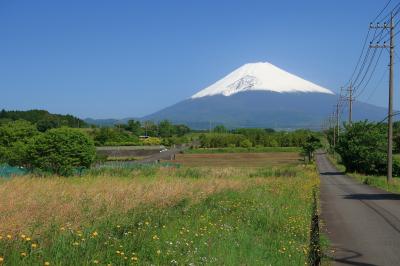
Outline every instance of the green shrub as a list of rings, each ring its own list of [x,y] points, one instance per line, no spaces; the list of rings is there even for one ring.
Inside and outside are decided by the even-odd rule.
[[[365,122],[358,122],[351,125],[346,125],[345,131],[341,136],[335,150],[340,154],[343,163],[346,168],[346,171],[353,172],[357,172],[365,174],[377,175],[386,173],[387,166],[386,163],[387,158],[386,151],[387,142],[386,139],[386,131],[385,126],[374,123]],[[398,169],[397,165],[394,166],[395,170]]]
[[[148,138],[143,140],[142,143],[144,145],[160,145],[162,141],[161,140],[160,138],[154,137],[148,137]]]
[[[250,140],[246,139],[242,140],[240,143],[240,147],[244,148],[248,148],[252,147],[252,144]]]
[[[12,166],[29,166],[30,164],[29,160],[27,157],[27,146],[31,138],[39,133],[35,125],[27,121],[21,120],[16,121],[8,122],[0,126],[0,162],[6,163]]]
[[[86,135],[78,130],[69,128],[59,128],[55,129],[51,129],[40,135],[35,136],[29,146],[28,153],[32,166],[40,169],[62,175],[71,175],[76,168],[89,168],[96,156],[96,151],[93,141]]]

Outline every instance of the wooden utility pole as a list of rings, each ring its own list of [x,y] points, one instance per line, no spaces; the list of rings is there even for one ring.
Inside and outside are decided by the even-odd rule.
[[[350,83],[350,85],[348,89],[348,94],[349,94],[348,98],[349,104],[349,115],[348,122],[351,127],[352,121],[352,111],[353,105],[352,107],[353,99],[353,92],[352,83]]]
[[[387,175],[387,180],[389,183],[392,179],[392,167],[393,162],[392,153],[393,147],[392,149],[393,143],[393,97],[394,91],[393,84],[394,86],[393,77],[393,70],[394,64],[393,60],[394,48],[394,35],[393,28],[394,30],[393,16],[393,12],[391,13],[390,32],[390,63],[389,86],[389,90],[388,123],[388,145],[387,149],[388,157],[387,166],[388,170]]]
[[[335,117],[335,112],[332,118],[333,118],[333,122],[332,120],[333,124],[333,146],[335,149],[336,145],[336,122],[334,121]]]
[[[392,155],[393,149],[393,105],[394,83],[394,62],[393,58],[394,54],[394,29],[395,27],[393,10],[391,14],[390,24],[384,23],[383,27],[378,24],[374,26],[371,23],[370,28],[375,28],[390,29],[390,45],[386,45],[386,42],[382,45],[370,45],[371,48],[381,48],[385,49],[389,48],[390,56],[389,69],[390,67],[389,76],[389,90],[388,111],[388,115],[387,144],[387,183],[391,182],[392,178],[393,162],[393,153]]]
[[[340,128],[339,119],[340,121],[339,116],[339,103],[337,103],[336,106],[336,120],[337,136],[337,143],[339,140]]]

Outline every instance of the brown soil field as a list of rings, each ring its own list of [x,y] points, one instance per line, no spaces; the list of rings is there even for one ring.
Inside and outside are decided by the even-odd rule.
[[[175,162],[181,164],[185,166],[194,167],[198,166],[201,167],[257,167],[276,166],[292,164],[300,164],[302,159],[297,152],[269,152],[267,153],[234,153],[194,154],[177,154]]]

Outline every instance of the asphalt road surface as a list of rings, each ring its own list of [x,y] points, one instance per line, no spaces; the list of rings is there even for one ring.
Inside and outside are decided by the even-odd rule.
[[[175,155],[180,152],[184,150],[184,148],[173,148],[162,152],[156,153],[141,160],[139,160],[136,162],[143,163],[152,163],[163,160],[173,160]]]
[[[322,218],[324,225],[324,229],[329,238],[331,246],[333,250],[328,254],[332,259],[335,265],[400,265],[400,195],[390,193],[361,184],[338,172],[328,159],[325,153],[320,152],[316,154],[316,160],[321,178],[321,192]]]

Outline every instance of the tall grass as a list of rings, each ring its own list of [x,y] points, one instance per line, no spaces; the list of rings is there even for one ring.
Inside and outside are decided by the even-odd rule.
[[[312,191],[319,181],[314,168],[298,166],[296,175],[289,175],[282,178],[274,176],[267,177],[260,170],[229,168],[221,169],[159,168],[150,176],[143,176],[140,170],[132,170],[137,173],[128,178],[94,175],[75,178],[34,179],[29,177],[17,178],[0,184],[0,206],[1,219],[0,224],[0,255],[6,265],[43,265],[46,261],[51,265],[89,265],[93,264],[112,265],[207,265],[305,265],[308,257],[310,220],[312,209]]]

